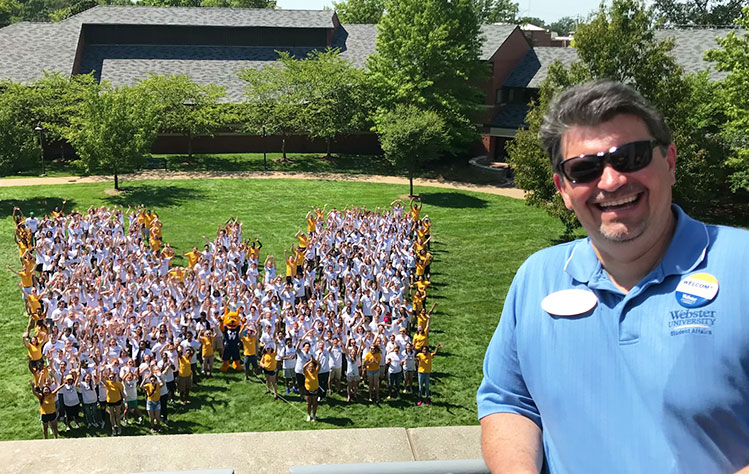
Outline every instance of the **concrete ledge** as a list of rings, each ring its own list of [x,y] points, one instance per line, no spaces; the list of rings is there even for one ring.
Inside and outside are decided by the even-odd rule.
[[[287,473],[292,466],[323,464],[373,463],[432,460],[473,459],[480,457],[480,426],[402,429],[388,428],[278,432],[148,436],[20,441],[0,442],[0,464],[2,472],[27,472],[56,474],[62,470],[107,474],[108,473],[232,469],[238,474]]]

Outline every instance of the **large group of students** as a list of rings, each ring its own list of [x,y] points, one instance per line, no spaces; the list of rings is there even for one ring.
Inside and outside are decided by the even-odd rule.
[[[23,338],[33,379],[29,382],[38,401],[44,437],[58,436],[58,419],[69,429],[85,424],[87,430],[105,430],[108,421],[113,435],[121,434],[123,424],[142,420],[144,406],[153,433],[167,424],[171,405],[190,405],[190,391],[201,377],[212,377],[216,355],[222,362],[220,370],[243,370],[245,380],[263,376],[267,394],[289,401],[297,394],[307,403],[307,421],[317,422],[317,405],[332,393],[344,393],[349,403],[365,398],[379,404],[381,391],[390,399],[408,394],[419,405],[431,403],[430,380],[433,359],[441,346],[429,346],[431,316],[436,304],[427,309],[427,291],[430,284],[431,219],[421,215],[421,201],[395,201],[383,209],[347,208],[339,209],[314,208],[306,215],[306,230],[297,231],[295,244],[285,251],[281,269],[271,254],[261,260],[261,240],[244,238],[242,223],[232,217],[218,227],[216,238],[183,254],[188,265],[172,266],[175,250],[163,242],[162,223],[156,213],[143,207],[131,208],[103,207],[65,213],[64,202],[41,219],[14,207],[15,236],[22,268],[7,268],[17,274],[29,320]]]

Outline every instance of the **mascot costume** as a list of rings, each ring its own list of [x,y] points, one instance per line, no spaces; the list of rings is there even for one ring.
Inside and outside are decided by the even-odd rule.
[[[225,372],[229,369],[230,361],[233,370],[241,370],[242,366],[240,360],[240,334],[241,321],[237,312],[230,312],[227,306],[224,315],[219,324],[219,328],[224,337],[224,344],[223,361],[220,371]]]

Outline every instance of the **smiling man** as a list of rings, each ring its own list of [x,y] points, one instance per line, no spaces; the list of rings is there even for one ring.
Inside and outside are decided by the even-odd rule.
[[[493,472],[591,472],[652,473],[687,472],[712,473],[734,472],[749,464],[749,270],[749,231],[706,225],[687,216],[672,200],[677,152],[661,114],[631,88],[608,80],[579,85],[557,96],[541,128],[541,140],[551,160],[556,188],[587,231],[588,238],[542,250],[529,258],[518,271],[506,299],[500,323],[490,343],[484,362],[484,378],[477,395],[484,458]]]

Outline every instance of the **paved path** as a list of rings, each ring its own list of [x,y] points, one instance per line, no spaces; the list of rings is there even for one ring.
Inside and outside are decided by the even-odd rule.
[[[149,170],[120,176],[121,182],[136,180],[198,179],[241,178],[270,179],[279,179],[283,178],[313,180],[343,180],[404,185],[408,185],[408,179],[400,177],[376,175],[366,175],[335,173],[262,172],[173,172],[161,170]],[[520,199],[524,197],[524,191],[516,188],[491,185],[481,185],[434,179],[422,179],[418,178],[414,180],[414,186],[425,186],[478,192],[505,196]],[[97,176],[77,177],[64,177],[6,178],[0,180],[0,187],[87,183],[113,182],[113,176]]]
[[[231,468],[238,474],[275,474],[288,473],[291,466],[298,465],[440,460],[480,459],[480,426],[465,427],[344,429],[283,432],[140,436],[127,436],[115,438],[89,438],[0,442],[0,472],[16,473],[55,474],[62,472],[82,472],[94,474],[118,474],[139,472]]]

